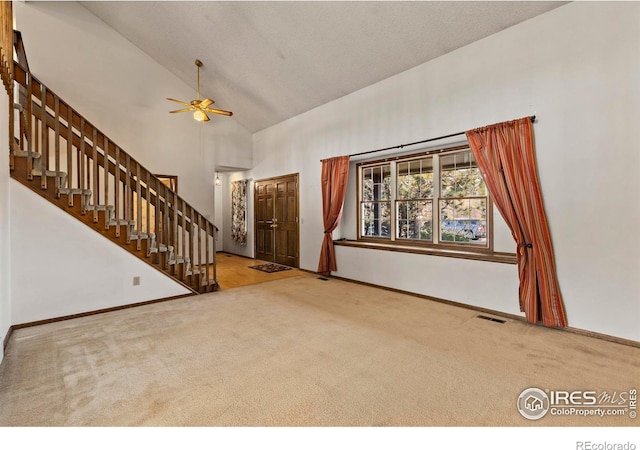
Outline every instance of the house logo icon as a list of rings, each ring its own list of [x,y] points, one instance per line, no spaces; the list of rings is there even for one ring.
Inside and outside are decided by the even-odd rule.
[[[549,409],[549,399],[546,393],[540,389],[536,388],[527,388],[522,392],[518,398],[517,405],[518,410],[523,417],[530,420],[537,420],[545,416]]]

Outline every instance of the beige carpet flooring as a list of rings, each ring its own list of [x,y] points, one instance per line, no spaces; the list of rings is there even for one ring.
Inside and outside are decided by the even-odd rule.
[[[546,416],[536,422],[522,418],[516,408],[517,398],[525,388],[622,391],[640,385],[640,349],[509,320],[505,325],[476,318],[478,312],[334,279],[325,282],[312,275],[303,276],[18,330],[14,331],[0,370],[0,426],[568,426],[638,426],[638,419],[611,417]]]

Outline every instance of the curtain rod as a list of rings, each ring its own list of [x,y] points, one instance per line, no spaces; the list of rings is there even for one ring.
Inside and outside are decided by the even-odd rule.
[[[466,134],[466,131],[451,134],[428,139],[423,140],[395,146],[384,148],[368,151],[352,154],[349,155],[349,157],[359,156],[378,152],[397,149],[401,149],[405,147],[439,140],[462,135]],[[536,116],[528,116],[532,123],[535,122]]]

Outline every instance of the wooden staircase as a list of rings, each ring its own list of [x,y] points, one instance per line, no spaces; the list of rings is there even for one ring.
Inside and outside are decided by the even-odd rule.
[[[30,73],[20,32],[12,30],[14,47],[17,60],[3,66],[3,82],[7,77],[13,82],[4,84],[12,101],[10,117],[10,171],[13,178],[132,254],[171,277],[195,294],[217,291],[215,253],[216,227],[208,220],[51,90]],[[3,54],[7,55],[6,44],[3,37]]]

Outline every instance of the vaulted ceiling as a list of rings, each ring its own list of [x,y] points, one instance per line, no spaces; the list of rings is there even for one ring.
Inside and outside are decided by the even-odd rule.
[[[568,2],[518,1],[286,1],[282,2],[262,1],[176,1],[89,1],[81,4],[168,70],[188,84],[196,88],[196,58],[204,63],[201,72],[201,94],[215,100],[218,108],[232,110],[237,121],[251,132],[258,131],[423,63],[562,5]]]

